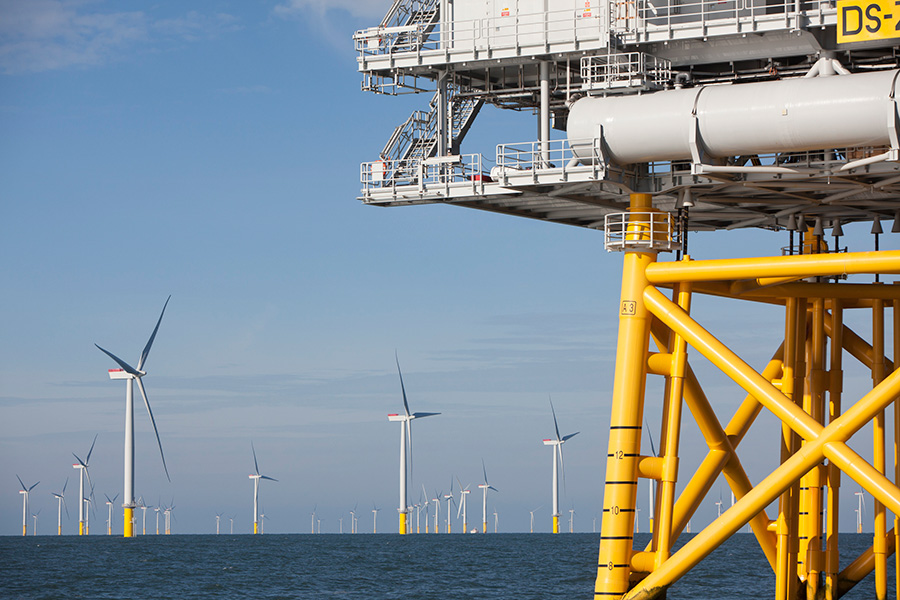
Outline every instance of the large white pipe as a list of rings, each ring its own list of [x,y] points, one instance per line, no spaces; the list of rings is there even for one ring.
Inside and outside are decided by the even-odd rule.
[[[639,96],[585,97],[572,104],[568,119],[568,139],[576,155],[582,158],[591,157],[590,140],[602,135],[609,158],[616,163],[625,164],[665,160],[692,159],[692,137],[700,142],[700,148],[706,157],[718,157],[863,146],[890,146],[899,120],[895,95],[899,70],[826,77],[798,78],[767,82],[709,86],[644,94]]]

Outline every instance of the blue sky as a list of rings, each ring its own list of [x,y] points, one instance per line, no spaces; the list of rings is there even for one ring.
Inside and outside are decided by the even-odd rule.
[[[423,97],[392,98],[362,93],[350,36],[354,30],[377,24],[390,2],[263,1],[139,2],[0,0],[0,270],[5,292],[0,298],[0,483],[0,534],[19,533],[21,506],[15,474],[40,484],[33,495],[33,510],[42,509],[39,532],[50,532],[55,515],[54,492],[69,478],[70,512],[76,513],[71,452],[84,453],[98,433],[91,471],[98,495],[121,493],[124,384],[107,379],[110,362],[93,343],[135,362],[169,293],[171,301],[146,367],[146,383],[173,479],[166,483],[146,414],[138,404],[136,491],[151,503],[175,501],[178,532],[213,532],[215,512],[235,515],[236,532],[250,527],[252,439],[263,471],[281,481],[263,483],[260,496],[269,532],[306,532],[315,506],[325,533],[349,528],[349,509],[380,506],[379,530],[396,529],[398,431],[385,416],[402,408],[393,356],[398,351],[412,409],[444,413],[415,425],[415,500],[423,483],[430,494],[448,489],[451,476],[474,485],[480,480],[482,457],[498,493],[492,499],[504,531],[525,530],[533,508],[541,531],[549,529],[551,452],[540,443],[553,432],[547,397],[552,395],[563,432],[582,431],[566,447],[565,513],[574,505],[577,530],[590,531],[601,502],[621,256],[606,254],[601,233],[443,206],[383,209],[359,203],[359,164],[375,157],[395,126],[428,101]],[[778,344],[779,311],[697,299],[706,323],[759,367]],[[495,144],[533,138],[533,117],[485,109],[467,139],[465,151],[492,155]],[[692,242],[695,257],[719,257],[725,245],[751,255],[777,254],[787,235],[753,231],[698,235]],[[710,374],[705,380],[725,421],[743,394]],[[846,227],[855,249],[872,246],[864,226]],[[745,443],[765,448],[772,442],[762,430]],[[759,322],[758,328],[734,328],[736,315]],[[686,443],[685,456],[699,458],[701,449]],[[469,515],[480,514],[480,499],[473,496]],[[359,529],[371,530],[371,512]],[[898,247],[889,234],[882,247]]]

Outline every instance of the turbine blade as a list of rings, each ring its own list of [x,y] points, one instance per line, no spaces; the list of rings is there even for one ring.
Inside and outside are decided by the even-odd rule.
[[[563,457],[562,444],[557,445],[558,451],[558,457],[560,465],[560,472],[563,485],[563,490],[565,494],[566,491],[565,475],[564,462]]]
[[[407,438],[408,454],[408,481],[411,483],[413,480],[413,454],[411,432],[411,420],[406,420],[405,425]]]
[[[83,463],[86,468],[89,465],[90,457],[94,448],[94,446],[98,436],[98,434],[95,434],[95,436],[88,454],[87,455],[84,463]]]
[[[486,473],[486,469],[483,457],[482,459],[483,471],[484,478],[484,482],[487,486],[488,482],[488,481]]]
[[[67,519],[70,518],[66,502],[64,496],[62,498],[63,507],[65,508]]]
[[[649,439],[653,455],[656,456],[657,454],[654,443],[653,439],[652,434],[645,418],[645,428],[647,432]]]
[[[67,478],[62,489],[61,495],[65,496],[64,495],[67,486],[68,480],[68,476]]]
[[[262,476],[261,474],[260,479],[262,479],[269,480],[277,482],[278,480],[274,478],[267,476]]]
[[[22,488],[22,490],[26,490],[27,492],[27,487],[18,475],[16,473],[16,476]]]
[[[255,469],[256,474],[260,476],[257,459],[255,452],[255,448],[252,441],[251,442],[251,446],[253,454]]]
[[[561,441],[561,439],[559,431],[557,419],[555,414],[555,410],[552,403],[552,399],[549,399],[550,403],[551,409],[553,416],[556,435],[558,441]]]
[[[115,502],[118,497],[119,494],[117,494],[113,497],[112,501]]]
[[[106,494],[104,494],[108,503],[112,504],[113,500],[109,498],[110,497]]]
[[[458,518],[460,517],[462,506],[461,502],[458,506],[457,517]]]
[[[439,415],[442,413],[430,412],[416,412],[411,415],[412,417],[417,418],[424,418],[426,417]]]
[[[169,300],[172,298],[170,294],[165,303],[156,325],[142,353],[138,363],[138,370],[141,370],[149,354],[150,349],[152,345],[158,330]]]
[[[580,433],[581,432],[576,432],[571,434],[570,434],[560,439],[564,442],[572,438]]]
[[[34,484],[29,488],[28,489],[29,492],[41,482],[39,480],[38,482]]]
[[[405,388],[402,377],[402,373],[400,369],[399,360],[395,350],[395,359],[397,364],[399,377],[400,379],[402,394],[406,416],[410,416],[410,414]]]
[[[156,425],[141,378],[137,378],[136,380],[150,418],[158,444],[162,461],[167,478],[171,482],[166,463],[160,439]]]
[[[116,356],[110,352],[101,347],[95,343],[95,346],[100,350],[106,354],[111,358],[122,368],[127,372],[137,377],[140,377],[140,372],[132,367],[127,363]]]

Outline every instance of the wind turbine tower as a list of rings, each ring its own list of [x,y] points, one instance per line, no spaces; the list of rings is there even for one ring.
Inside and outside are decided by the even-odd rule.
[[[22,525],[23,536],[27,536],[27,522],[29,498],[30,491],[40,483],[38,482],[29,487],[24,484],[17,474],[17,478],[22,488],[19,493],[23,495],[23,527]]]
[[[559,482],[560,470],[564,481],[564,465],[563,460],[562,445],[580,432],[576,432],[565,436],[561,436],[559,430],[558,424],[551,398],[550,404],[553,417],[556,436],[556,439],[543,439],[543,445],[553,446],[552,493],[552,533],[556,534],[559,533]]]
[[[68,510],[66,505],[65,500],[64,494],[67,486],[68,480],[68,476],[60,493],[51,493],[58,501],[58,535],[62,536],[61,535],[62,528],[61,525],[61,516],[63,507],[65,507],[68,519]]]
[[[106,503],[108,507],[108,516],[107,523],[108,535],[112,535],[111,525],[112,519],[112,506],[118,496],[118,493],[111,500],[108,495],[104,494],[106,498]]]
[[[139,358],[136,369],[95,343],[95,346],[119,365],[120,369],[109,369],[110,380],[126,380],[125,434],[124,447],[123,537],[134,537],[134,509],[136,505],[134,499],[134,414],[133,385],[136,380],[155,433],[166,477],[170,481],[162,447],[155,421],[142,380],[146,373],[143,369],[159,327],[171,295],[166,301],[152,333]]]
[[[483,509],[482,513],[483,519],[482,518],[483,524],[482,533],[486,533],[487,529],[487,514],[486,510],[487,494],[488,490],[498,491],[497,489],[489,484],[486,472],[486,467],[482,458],[484,482],[477,487],[483,491]]]
[[[73,464],[73,468],[79,470],[79,535],[83,535],[87,533],[86,528],[87,521],[85,512],[85,508],[88,500],[85,495],[85,477],[93,490],[93,485],[90,481],[89,466],[90,458],[98,436],[96,434],[85,460],[83,460],[73,453],[73,455],[76,459],[77,463]]]
[[[407,534],[407,521],[409,510],[409,500],[407,490],[408,478],[411,479],[413,462],[412,456],[411,423],[414,419],[437,415],[441,413],[428,413],[422,412],[410,413],[407,397],[398,358],[396,354],[395,355],[401,386],[401,390],[405,414],[388,414],[389,422],[401,422],[400,441],[400,452],[399,505],[398,509],[399,519],[399,534]]]
[[[262,475],[260,473],[253,443],[251,441],[251,448],[253,453],[255,473],[249,475],[249,479],[253,480],[254,484],[253,511],[253,533],[255,534],[259,533],[258,514],[259,514],[258,501],[258,497],[259,483],[261,479],[269,480],[278,482],[278,480],[268,476]]]
[[[458,479],[457,480],[461,488],[460,493],[461,497],[459,506],[458,507],[457,519],[462,513],[463,533],[469,533],[467,521],[467,497],[470,492],[469,485],[463,487]]]

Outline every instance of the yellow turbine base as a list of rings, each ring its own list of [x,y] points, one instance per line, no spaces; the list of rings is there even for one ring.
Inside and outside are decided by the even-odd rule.
[[[256,522],[254,522],[254,527],[253,532],[254,534],[258,534],[258,523]]]
[[[552,533],[557,534],[559,533],[559,518],[556,514],[553,517],[552,529]]]
[[[402,535],[406,534],[407,530],[406,523],[407,515],[403,512],[399,512],[399,533]]]
[[[487,531],[487,523],[485,520],[483,523],[483,528],[482,533],[486,533]]]
[[[123,536],[127,538],[134,536],[133,517],[133,508],[124,508],[123,525]]]
[[[84,535],[84,523],[85,522],[81,521],[79,523],[79,535]]]
[[[25,525],[23,525],[23,536],[26,536],[27,534],[27,526]]]
[[[61,526],[58,526],[58,535],[62,536],[61,535]]]

